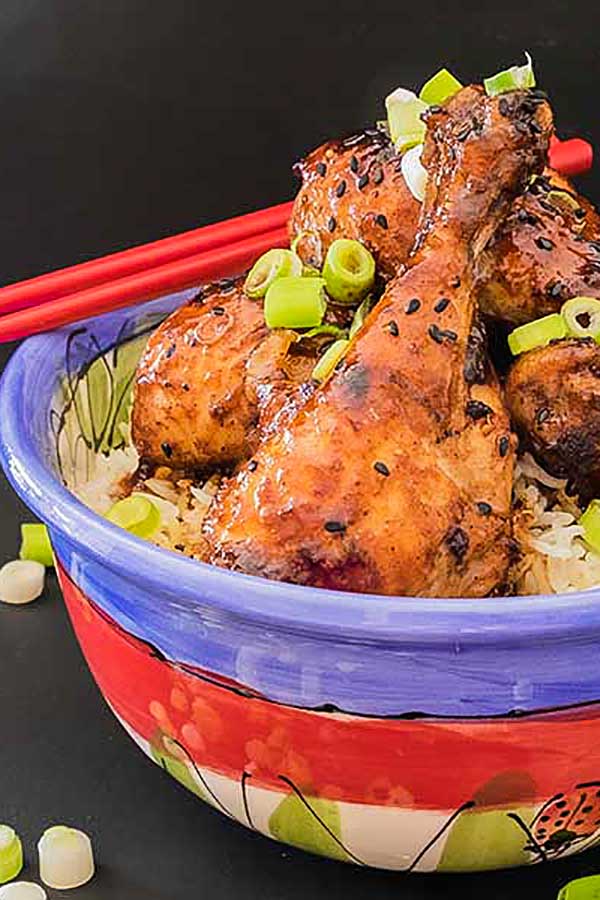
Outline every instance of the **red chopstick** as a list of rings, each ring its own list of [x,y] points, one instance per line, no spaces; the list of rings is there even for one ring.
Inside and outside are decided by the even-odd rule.
[[[221,246],[229,246],[257,234],[270,232],[287,224],[293,204],[288,202],[214,224],[206,226],[70,267],[0,288],[0,315],[39,305],[66,295],[79,292],[179,260],[212,250]]]
[[[0,343],[19,339],[26,336],[76,322],[103,313],[152,299],[208,281],[241,273],[263,252],[273,247],[288,247],[289,237],[285,226],[267,232],[243,239],[234,244],[219,247],[115,280],[93,286],[87,289],[54,299],[33,308],[22,309],[0,317]]]

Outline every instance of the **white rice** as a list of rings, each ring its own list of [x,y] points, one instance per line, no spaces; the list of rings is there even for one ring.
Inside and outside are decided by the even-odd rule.
[[[542,469],[528,453],[517,461],[514,486],[515,534],[523,553],[513,571],[512,577],[518,594],[562,593],[589,589],[600,585],[600,556],[585,545],[582,539],[583,529],[576,523],[581,511],[574,499],[565,494],[566,481],[554,478]],[[219,477],[215,476],[201,485],[186,479],[172,481],[168,468],[164,467],[134,490],[147,496],[161,511],[161,528],[151,540],[160,546],[202,559],[204,547],[201,531],[202,522],[219,485]],[[106,455],[98,454],[93,478],[73,485],[72,489],[83,502],[103,516],[115,501],[130,491],[126,485],[138,466],[138,454],[132,445]]]

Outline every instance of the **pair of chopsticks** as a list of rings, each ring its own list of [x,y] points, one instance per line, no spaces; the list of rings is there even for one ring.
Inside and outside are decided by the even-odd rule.
[[[284,203],[278,205],[133,248],[21,282],[0,288],[0,342],[6,342],[51,329],[207,282],[241,273],[269,248],[288,246],[287,224],[293,204]]]
[[[107,256],[8,286],[0,289],[0,343],[9,341],[76,322],[102,313],[132,305],[227,276],[241,273],[264,252],[273,247],[288,246],[287,224],[293,204],[288,202]],[[550,150],[550,166],[566,175],[579,174],[591,168],[593,152],[590,144],[579,138],[563,141],[553,138]]]

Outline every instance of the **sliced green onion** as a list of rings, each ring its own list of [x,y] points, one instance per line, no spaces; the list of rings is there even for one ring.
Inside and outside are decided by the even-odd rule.
[[[264,307],[264,315],[266,323],[269,328],[311,328],[321,324],[326,310],[326,302],[324,294],[324,280],[320,278],[303,278],[298,276],[279,278],[269,288],[266,295]]]
[[[331,345],[319,359],[312,372],[312,378],[317,381],[324,382],[333,372],[337,364],[343,357],[349,345],[349,340],[338,340]]]
[[[492,97],[512,90],[532,88],[536,83],[531,55],[526,52],[527,64],[520,66],[514,66],[509,69],[500,72],[484,80],[483,83],[487,94]]]
[[[118,501],[113,505],[106,515],[107,519],[120,527],[141,538],[148,538],[154,534],[160,526],[161,518],[160,513],[156,505],[145,496],[138,496],[134,494],[128,497]]]
[[[600,300],[590,297],[575,297],[565,302],[560,311],[570,335],[580,338],[590,337],[600,342]]]
[[[570,882],[561,889],[556,900],[598,900],[600,897],[600,875],[593,875],[574,880]]]
[[[589,504],[585,511],[579,518],[578,523],[584,529],[583,539],[595,552],[600,553],[600,500],[594,499]]]
[[[302,272],[303,277],[321,277],[321,270],[313,266],[305,265]]]
[[[427,172],[421,163],[421,158],[422,146],[418,146],[409,150],[402,156],[401,165],[401,170],[405,181],[411,193],[419,202],[423,202],[426,190],[427,176]]]
[[[245,293],[253,299],[261,298],[265,295],[269,287],[278,279],[284,277],[301,275],[303,266],[301,260],[293,250],[275,248],[264,253],[255,263],[251,269],[245,281],[244,286]]]
[[[349,333],[349,338],[352,339],[357,332],[361,329],[367,316],[374,304],[374,298],[372,295],[368,295],[363,301],[354,314]]]
[[[337,326],[331,325],[322,325],[311,329],[298,336],[298,340],[309,339],[318,336],[329,336],[341,339],[347,339],[347,332],[343,329]]]
[[[81,886],[90,881],[94,874],[95,868],[92,844],[89,836],[82,831],[63,825],[57,825],[49,828],[44,832],[38,844],[40,878],[46,886],[59,890],[70,890]]]
[[[23,854],[21,840],[14,830],[8,825],[0,824],[0,884],[3,884],[17,877],[23,867]]]
[[[423,142],[426,128],[425,124],[421,119],[421,115],[427,108],[427,104],[421,100],[411,91],[402,88],[398,88],[386,98],[385,102],[391,139],[399,152],[414,146]]]
[[[8,884],[0,888],[0,900],[47,900],[47,895],[44,889],[39,885],[32,882],[21,881]]]
[[[298,247],[301,242],[304,238],[311,237],[313,233],[308,231],[302,231],[297,234],[293,240],[290,245],[290,251],[294,254],[298,255]],[[287,274],[298,274],[295,272],[291,272]]]
[[[561,339],[567,336],[567,329],[566,324],[562,316],[557,313],[541,318],[514,329],[508,337],[508,345],[513,355],[517,355],[548,344],[553,340]]]
[[[45,525],[37,523],[21,524],[21,531],[22,541],[19,555],[20,559],[36,561],[47,567],[53,566],[53,553],[47,529]]]
[[[462,89],[463,86],[448,69],[442,68],[433,77],[428,80],[422,88],[419,95],[419,99],[425,103],[431,105],[439,105],[444,103],[448,99]]]
[[[581,209],[580,204],[573,195],[566,191],[557,189],[551,189],[546,195],[545,199],[550,203],[561,211],[566,211],[573,213]]]
[[[351,305],[357,303],[369,292],[373,285],[375,277],[375,261],[371,253],[358,241],[347,239],[338,239],[333,242],[328,249],[323,269],[323,276],[328,294],[337,302]]]

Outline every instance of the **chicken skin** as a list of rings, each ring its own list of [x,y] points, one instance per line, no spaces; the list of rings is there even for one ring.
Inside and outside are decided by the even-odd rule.
[[[477,284],[479,305],[482,311],[493,318],[517,325],[557,310],[566,299],[579,295],[600,296],[600,218],[591,204],[577,193],[567,179],[548,168],[542,177],[536,179],[514,203],[509,214],[478,261]],[[406,187],[400,169],[400,159],[385,131],[373,129],[343,141],[328,142],[315,150],[295,168],[304,181],[296,199],[290,225],[291,239],[306,232],[298,248],[306,261],[321,267],[329,245],[339,236],[354,238],[364,243],[375,256],[381,276],[387,279],[397,271],[399,262],[407,258],[414,242],[420,206]]]
[[[580,295],[600,297],[600,216],[589,202],[575,192],[571,184],[559,174],[548,170],[544,176],[535,180],[523,195],[516,200],[509,215],[494,236],[480,260],[478,273],[480,306],[488,315],[517,325],[559,310],[566,299]]]
[[[429,111],[424,160],[430,174],[414,250],[405,269],[393,278],[330,380],[272,435],[261,443],[253,459],[225,484],[213,502],[204,526],[212,562],[251,574],[308,585],[345,590],[428,596],[486,596],[504,583],[511,558],[511,494],[515,447],[500,391],[489,369],[470,365],[471,335],[476,322],[475,263],[501,218],[532,175],[542,169],[551,130],[551,113],[545,101],[531,92],[517,92],[490,99],[480,87],[463,88],[443,109]]]
[[[520,356],[511,369],[506,386],[506,398],[514,424],[522,437],[524,445],[530,449],[542,465],[553,475],[569,479],[573,489],[584,500],[600,496],[600,347],[593,339],[566,339],[531,351]]]
[[[316,149],[294,167],[294,171],[302,180],[302,186],[296,198],[290,224],[290,238],[302,236],[298,249],[305,263],[321,268],[330,245],[339,237],[358,240],[371,251],[376,261],[378,274],[386,280],[396,274],[399,265],[407,259],[415,239],[420,210],[420,206],[408,189],[400,167],[401,160],[385,130],[372,128],[342,140],[329,141]]]

